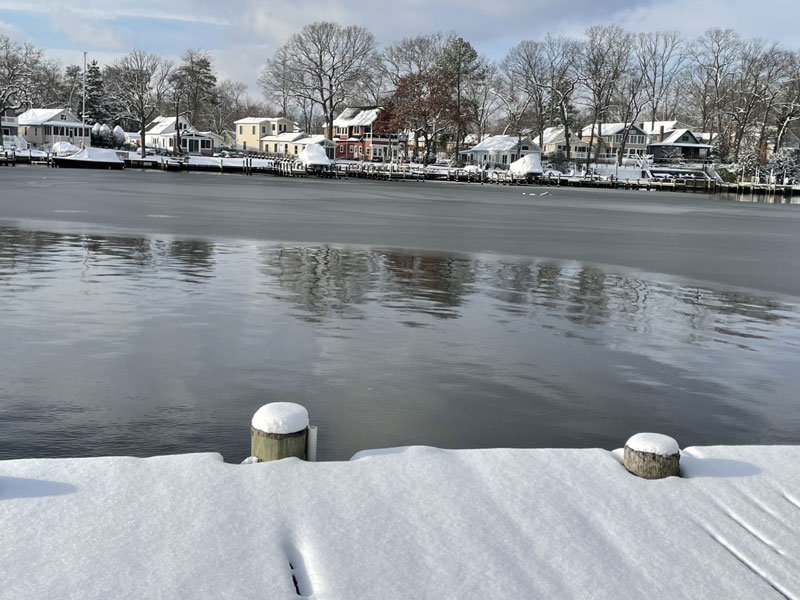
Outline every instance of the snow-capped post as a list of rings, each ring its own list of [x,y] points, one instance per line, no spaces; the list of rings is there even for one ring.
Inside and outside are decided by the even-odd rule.
[[[655,433],[640,433],[629,438],[624,447],[624,465],[627,470],[636,476],[648,479],[659,479],[679,475],[680,448],[676,440],[668,436]]]
[[[262,461],[271,461],[293,456],[305,460],[307,456],[307,442],[309,421],[307,409],[298,404],[286,402],[277,402],[264,405],[253,416],[251,423],[251,455]]]

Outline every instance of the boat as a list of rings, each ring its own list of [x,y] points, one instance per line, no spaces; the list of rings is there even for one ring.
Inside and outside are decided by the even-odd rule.
[[[68,168],[112,169],[124,169],[124,163],[118,156],[114,150],[89,147],[86,147],[78,152],[69,156],[55,156],[51,158],[57,167]]]

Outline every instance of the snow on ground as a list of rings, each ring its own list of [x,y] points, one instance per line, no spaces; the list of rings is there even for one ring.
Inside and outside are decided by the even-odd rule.
[[[365,454],[351,462],[307,463],[295,459],[248,465],[225,464],[217,454],[132,458],[0,461],[0,597],[69,599],[185,598],[294,599],[300,595],[317,599],[389,598],[760,598],[800,597],[800,447],[691,447],[682,453],[682,477],[648,482],[627,473],[615,453],[602,450],[445,450],[415,446]]]
[[[221,163],[225,167],[243,167],[245,158],[229,158],[198,156],[189,156],[188,159],[189,164],[212,166],[219,167]],[[267,159],[251,158],[251,163],[254,168],[267,168],[273,166],[275,160]]]

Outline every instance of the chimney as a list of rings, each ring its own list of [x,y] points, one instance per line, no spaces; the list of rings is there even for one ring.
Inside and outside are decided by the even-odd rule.
[[[659,142],[663,142],[664,138],[664,125],[660,126],[659,138]]]

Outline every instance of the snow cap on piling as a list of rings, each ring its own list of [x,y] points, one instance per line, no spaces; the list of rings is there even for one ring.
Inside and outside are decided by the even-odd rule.
[[[678,455],[680,451],[678,443],[674,438],[662,434],[654,433],[639,433],[629,438],[625,445],[633,451],[649,453],[664,456]]]
[[[309,419],[307,409],[299,404],[287,402],[277,402],[267,404],[258,409],[252,419],[251,424],[253,428],[263,432],[277,434],[286,434],[298,432],[308,427]]]

